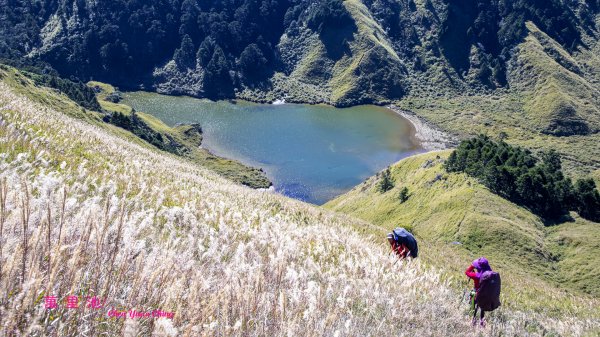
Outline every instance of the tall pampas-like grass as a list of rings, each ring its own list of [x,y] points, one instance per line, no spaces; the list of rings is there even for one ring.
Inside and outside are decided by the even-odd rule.
[[[276,195],[238,186],[183,159],[132,143],[102,128],[68,117],[17,94],[8,86],[0,82],[0,334],[8,336],[94,336],[98,335],[159,336],[466,336],[490,335],[517,336],[549,333],[579,335],[598,326],[598,320],[583,320],[575,317],[551,318],[542,314],[504,311],[484,329],[472,328],[459,295],[437,271],[413,260],[396,263],[384,248],[349,228],[348,221],[358,221]],[[57,308],[46,309],[49,296],[56,296]],[[77,308],[66,307],[71,295],[77,297]]]

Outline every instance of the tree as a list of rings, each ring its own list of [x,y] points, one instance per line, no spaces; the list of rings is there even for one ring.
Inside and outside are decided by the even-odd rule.
[[[387,168],[382,173],[381,180],[377,183],[377,188],[379,192],[384,193],[390,190],[394,187],[394,181],[391,175],[391,172],[389,167]]]
[[[207,65],[203,81],[205,91],[209,97],[216,98],[222,98],[231,97],[233,93],[233,86],[231,77],[229,74],[229,65],[223,51],[219,45],[216,45],[211,59]]]
[[[589,178],[587,179],[581,179],[576,182],[575,187],[575,209],[580,215],[582,217],[593,221],[600,222],[600,194],[596,188],[596,185],[593,179]]]
[[[343,27],[350,24],[353,24],[353,20],[343,4],[343,0],[326,0],[320,2],[317,7],[308,17],[307,23],[309,28],[320,33],[321,32],[329,27]]]
[[[553,176],[559,174],[562,178],[562,163],[559,155],[553,148],[549,151],[542,153],[542,158],[543,164],[548,174],[553,175]]]
[[[194,52],[195,48],[192,40],[189,35],[186,34],[183,38],[181,44],[180,48],[175,51],[174,55],[174,59],[177,65],[181,68],[189,68],[193,66],[195,58]]]
[[[407,187],[403,187],[400,192],[399,195],[400,204],[401,203],[403,203],[407,201],[409,197],[409,191]]]
[[[250,81],[253,79],[251,78],[258,76],[262,72],[264,73],[267,60],[264,56],[262,50],[254,43],[247,46],[241,54],[239,62],[240,69],[244,77]]]
[[[196,54],[196,61],[199,66],[205,67],[211,59],[214,52],[215,42],[211,37],[206,37],[200,45]]]

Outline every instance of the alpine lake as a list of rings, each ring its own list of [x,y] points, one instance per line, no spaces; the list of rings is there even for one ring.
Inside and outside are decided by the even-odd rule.
[[[337,108],[325,105],[283,104],[259,104],[242,101],[213,101],[182,96],[169,96],[146,92],[129,92],[124,94],[122,103],[154,116],[170,126],[181,124],[198,123],[202,127],[203,135],[202,147],[219,156],[237,160],[249,166],[262,168],[273,183],[275,191],[284,195],[307,202],[320,205],[348,191],[366,179],[402,158],[424,151],[414,137],[414,129],[411,123],[388,108],[370,105],[365,105],[346,108]]]

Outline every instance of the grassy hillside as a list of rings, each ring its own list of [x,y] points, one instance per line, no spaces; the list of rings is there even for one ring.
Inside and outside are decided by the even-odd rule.
[[[598,132],[600,128],[600,92],[598,88],[587,81],[583,76],[582,65],[557,43],[532,23],[528,21],[527,26],[529,34],[519,47],[519,51],[516,61],[516,69],[521,75],[515,74],[513,82],[516,90],[525,90],[529,87],[534,89],[524,95],[525,104],[524,111],[533,128],[539,130],[543,133],[557,135],[584,135]]]
[[[202,139],[202,132],[201,125],[180,125],[173,127],[168,126],[154,116],[141,112],[135,111],[129,106],[109,101],[106,97],[115,92],[115,88],[108,84],[92,81],[87,84],[99,90],[98,97],[100,104],[104,110],[110,113],[118,113],[130,118],[135,115],[134,119],[141,125],[141,132],[138,132],[140,128],[133,127],[133,133],[144,139],[158,136],[159,140],[152,143],[161,149],[184,157],[221,174],[225,177],[234,181],[253,188],[269,188],[271,184],[263,170],[246,166],[237,161],[215,156],[206,149],[201,147]]]
[[[565,168],[576,175],[587,175],[600,168],[600,109],[600,94],[594,72],[590,70],[599,63],[596,53],[600,47],[598,41],[591,41],[588,49],[583,48],[578,52],[571,55],[550,38],[539,30],[532,22],[526,24],[528,35],[515,51],[515,59],[509,68],[511,88],[493,93],[449,97],[421,96],[410,96],[395,104],[403,109],[412,111],[432,122],[444,130],[462,137],[468,137],[482,133],[497,137],[504,134],[508,143],[520,145],[535,151],[556,149],[565,160]]]
[[[600,270],[594,266],[600,264],[600,248],[596,239],[582,240],[583,236],[599,237],[600,225],[579,218],[574,214],[575,221],[546,229],[540,219],[528,211],[490,192],[475,180],[463,174],[447,174],[442,165],[449,151],[430,153],[408,158],[390,168],[396,186],[388,192],[380,193],[376,186],[381,176],[372,177],[346,194],[326,204],[326,208],[354,216],[383,227],[389,230],[398,226],[409,228],[428,246],[422,250],[423,258],[429,263],[453,272],[454,277],[458,277],[472,259],[485,254],[504,277],[504,304],[512,308],[530,308],[557,313],[565,309],[563,305],[571,301],[581,302],[575,305],[597,305],[597,299],[600,295]],[[402,204],[398,197],[403,187],[409,188],[409,199]],[[597,306],[591,314],[599,315]],[[439,254],[446,257],[439,260]]]
[[[555,276],[555,280],[573,289],[593,294],[597,297],[600,293],[600,282],[598,282],[598,275],[600,275],[600,266],[598,263],[600,247],[600,235],[598,235],[599,228],[598,223],[593,223],[583,219],[577,218],[574,223],[566,223],[552,227],[547,230],[546,243],[547,247],[557,259],[555,268],[560,272]]]
[[[272,194],[239,186],[180,157],[160,151],[119,128],[104,126],[93,115],[87,120],[72,117],[79,110],[57,93],[33,86],[21,77],[4,71],[0,75],[0,216],[1,242],[0,270],[1,331],[16,335],[190,335],[201,336],[224,335],[391,335],[463,336],[494,335],[592,335],[600,326],[597,317],[586,320],[585,307],[592,304],[577,297],[563,303],[560,311],[502,308],[491,317],[486,331],[471,328],[462,296],[443,272],[419,260],[394,264],[380,238],[367,235],[385,230],[368,223]],[[64,301],[67,295],[96,296],[106,300],[105,306],[123,310],[161,310],[175,313],[173,319],[115,319],[106,317],[106,309],[89,309],[80,301],[80,309],[67,309]],[[543,284],[538,302],[565,300]],[[430,259],[449,259],[448,255],[424,243],[423,252],[431,251]],[[48,295],[58,296],[59,309],[44,310],[44,299]]]
[[[262,170],[246,166],[236,161],[215,156],[205,149],[201,149],[201,131],[188,125],[183,125],[173,128],[166,125],[161,121],[150,115],[140,112],[135,112],[137,124],[137,129],[143,131],[136,133],[104,121],[108,114],[116,112],[128,117],[132,115],[132,109],[128,106],[107,101],[106,96],[115,90],[111,85],[91,81],[92,85],[101,89],[98,95],[98,100],[104,112],[99,112],[90,110],[80,107],[55,89],[35,85],[31,79],[13,68],[1,65],[0,72],[4,82],[17,92],[22,94],[37,102],[53,108],[58,108],[69,116],[80,119],[123,136],[136,143],[146,146],[154,146],[166,151],[182,156],[198,164],[209,168],[238,183],[257,188],[268,188],[271,184]]]

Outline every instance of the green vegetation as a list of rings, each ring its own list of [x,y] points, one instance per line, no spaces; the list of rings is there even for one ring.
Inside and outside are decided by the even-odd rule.
[[[402,203],[406,202],[409,198],[409,191],[407,187],[403,187],[400,191],[399,196],[398,194],[398,198],[400,202],[401,203]]]
[[[43,75],[32,73],[23,73],[27,76],[33,79],[36,85],[49,87],[56,89],[67,96],[76,103],[85,108],[91,110],[100,111],[101,107],[96,98],[94,91],[85,84],[80,82],[74,82],[70,80],[51,75]]]
[[[525,90],[523,109],[531,125],[544,134],[559,136],[586,135],[597,132],[600,128],[598,89],[593,83],[594,79],[586,74],[584,62],[586,58],[594,57],[585,53],[571,55],[555,41],[529,21],[526,26],[529,33],[520,47],[520,51],[517,58],[521,66],[519,68],[522,73],[529,73],[528,76],[519,75],[515,90]]]
[[[262,170],[245,166],[239,162],[215,156],[205,149],[200,148],[202,140],[202,128],[199,124],[181,125],[172,128],[151,115],[135,111],[127,105],[112,102],[109,100],[117,91],[112,85],[93,81],[87,85],[98,92],[99,101],[105,113],[102,120],[130,132],[159,149],[187,158],[200,165],[209,168],[238,183],[254,188],[267,188],[272,185]]]
[[[600,194],[596,188],[596,184],[593,178],[578,179],[572,192],[574,199],[574,210],[578,212],[582,217],[593,221],[600,222]]]
[[[394,182],[392,177],[391,176],[390,170],[391,169],[387,168],[382,172],[381,173],[381,177],[379,182],[378,183],[377,187],[380,193],[384,193],[390,190],[394,187]]]
[[[444,53],[451,65],[459,71],[464,71],[475,65],[477,69],[477,79],[482,83],[492,87],[506,85],[505,65],[504,61],[510,57],[510,49],[521,42],[527,36],[526,21],[532,21],[563,46],[569,50],[573,50],[581,41],[581,36],[578,27],[578,18],[560,0],[536,1],[519,0],[515,1],[491,0],[448,0],[448,17],[443,23],[440,38],[440,44]],[[481,45],[482,53],[481,63],[477,64],[471,64],[470,56],[472,45]],[[584,12],[584,14],[593,16],[593,10]]]
[[[315,9],[311,10],[310,14],[307,19],[307,23],[310,28],[320,33],[322,33],[329,29],[351,25],[355,25],[353,19],[346,9],[343,3],[343,0],[325,0],[318,3]]]
[[[263,79],[268,60],[265,58],[264,54],[257,44],[249,44],[244,50],[241,54],[239,62],[240,68],[245,80],[249,83],[258,79]]]
[[[116,88],[111,85],[104,83],[95,81],[91,81],[86,84],[90,88],[96,93],[97,98],[102,110],[110,112],[118,112],[125,115],[129,115],[132,111],[132,108],[126,105],[119,103],[120,99],[117,101],[113,98],[119,96],[119,92]]]
[[[75,13],[63,9],[72,5],[62,0],[33,3],[15,3],[2,9],[0,56],[9,59],[29,59],[46,61],[63,76],[74,76],[86,80],[92,78],[131,87],[136,86],[152,75],[153,70],[164,65],[165,60],[172,59],[180,72],[185,72],[189,69],[206,68],[208,77],[220,80],[221,89],[212,89],[213,84],[207,81],[203,89],[204,95],[232,96],[233,90],[223,91],[241,79],[251,78],[252,73],[246,73],[237,63],[243,51],[250,45],[256,46],[265,57],[267,69],[273,69],[276,62],[274,47],[283,33],[286,11],[302,2],[293,0],[273,1],[236,0],[225,2],[216,0],[204,1],[161,1],[139,2],[127,0],[112,0],[100,7],[88,2],[80,2]],[[67,23],[71,15],[89,18],[77,28]],[[196,54],[205,52],[207,43],[212,42],[208,57],[201,58],[197,63]],[[32,48],[37,48],[35,55],[28,55]]]
[[[87,121],[92,124],[102,124],[102,113],[95,111],[87,110],[76,103],[64,94],[58,90],[42,86],[36,85],[33,80],[22,72],[8,65],[0,64],[0,79],[5,83],[15,90],[16,92],[32,99],[33,101],[55,109],[61,109],[66,115]]]
[[[556,259],[558,274],[553,274],[557,281],[568,286],[569,288],[578,290],[587,293],[600,297],[600,284],[597,280],[600,273],[600,265],[597,260],[597,255],[600,248],[600,237],[597,223],[591,222],[578,218],[573,222],[568,222],[547,228],[546,245]]]
[[[553,150],[542,154],[541,162],[528,151],[521,148],[509,145],[501,140],[498,144],[485,135],[463,141],[451,155],[445,164],[445,168],[450,172],[464,172],[476,178],[493,192],[529,209],[545,219],[555,221],[568,214],[569,210],[577,210],[582,217],[595,221],[600,221],[600,195],[592,179],[581,179],[577,181],[574,187],[570,179],[563,175],[560,156]]]
[[[222,98],[232,97],[233,91],[233,84],[230,77],[228,63],[225,55],[223,51],[219,46],[215,46],[211,59],[206,66],[206,72],[204,78],[204,84],[205,90],[208,94],[209,97]]]
[[[503,306],[520,310],[533,309],[558,315],[565,310],[595,317],[600,313],[593,297],[600,298],[600,263],[599,226],[572,213],[573,220],[547,228],[541,219],[527,210],[491,192],[475,179],[461,173],[447,173],[443,166],[452,151],[426,153],[405,159],[389,168],[396,185],[389,193],[381,194],[377,186],[379,177],[370,178],[347,193],[328,203],[324,207],[368,221],[378,227],[364,227],[364,232],[381,239],[391,228],[402,226],[412,231],[424,247],[421,258],[429,264],[442,269],[458,288],[466,287],[462,276],[469,262],[482,255],[489,258],[494,269],[499,270],[503,278]],[[404,203],[398,202],[398,193],[405,188],[410,189],[410,198]]]
[[[117,111],[106,115],[103,119],[103,121],[107,122],[129,131],[149,143],[162,150],[173,153],[183,155],[186,148],[182,144],[178,143],[171,137],[164,138],[162,134],[151,127],[141,118],[139,114],[134,111],[128,115]]]

